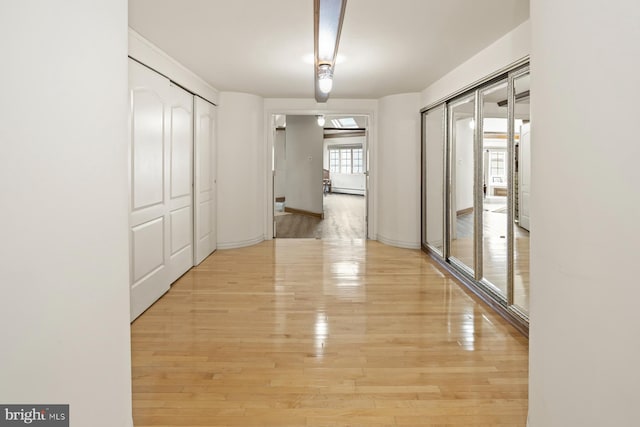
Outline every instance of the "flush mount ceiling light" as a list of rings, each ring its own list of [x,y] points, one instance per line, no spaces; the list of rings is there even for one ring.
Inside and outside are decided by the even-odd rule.
[[[314,31],[315,75],[315,98],[317,102],[326,102],[332,87],[332,82],[343,18],[346,5],[346,0],[314,0]]]

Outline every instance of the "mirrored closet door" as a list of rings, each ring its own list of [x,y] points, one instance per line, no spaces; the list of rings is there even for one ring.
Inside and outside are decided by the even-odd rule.
[[[527,315],[529,311],[529,250],[530,216],[529,210],[531,169],[531,127],[529,99],[530,95],[529,85],[530,77],[529,71],[526,69],[513,75],[514,107],[513,115],[514,131],[514,167],[512,180],[514,189],[513,194],[513,202],[514,218],[512,222],[514,243],[513,264],[513,305]]]
[[[530,156],[531,130],[529,107],[529,65],[519,65],[453,97],[423,110],[422,167],[422,236],[423,248],[465,279],[465,283],[477,289],[524,322],[528,322],[529,294],[529,237],[531,220],[529,210],[531,160]]]
[[[449,167],[449,186],[448,190],[450,211],[449,250],[449,258],[461,268],[473,276],[476,266],[475,234],[477,210],[476,206],[475,159],[475,108],[476,94],[474,93],[454,101],[448,105],[448,117],[449,131],[448,146],[450,158]]]
[[[508,166],[509,161],[508,148],[508,81],[504,79],[480,91],[479,131],[481,148],[479,166],[481,187],[479,202],[482,206],[482,225],[480,231],[482,244],[481,248],[482,256],[482,280],[503,298],[507,299],[508,265]]]

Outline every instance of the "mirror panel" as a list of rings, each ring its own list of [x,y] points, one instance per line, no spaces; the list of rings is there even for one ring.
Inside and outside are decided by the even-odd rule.
[[[530,74],[527,73],[514,79],[515,102],[514,115],[514,131],[515,153],[516,157],[514,179],[514,205],[515,211],[513,228],[514,238],[514,292],[513,299],[514,305],[527,314],[529,309],[530,284],[529,279],[529,250],[530,218],[529,211],[531,168],[531,140],[530,136],[531,124],[530,120],[529,89]]]
[[[481,167],[482,185],[482,249],[483,279],[491,284],[500,295],[506,299],[507,293],[508,261],[508,169],[508,96],[507,79],[498,83],[480,92],[482,120],[482,163]]]
[[[475,199],[474,187],[475,165],[474,135],[475,121],[475,93],[449,105],[449,146],[451,159],[450,164],[450,257],[461,263],[473,274],[475,262]]]
[[[445,108],[444,104],[425,113],[424,118],[424,140],[426,144],[423,151],[424,155],[423,163],[425,167],[424,174],[426,192],[424,209],[426,225],[424,229],[425,233],[425,241],[434,251],[442,256],[444,252],[444,179],[445,149],[444,120]]]

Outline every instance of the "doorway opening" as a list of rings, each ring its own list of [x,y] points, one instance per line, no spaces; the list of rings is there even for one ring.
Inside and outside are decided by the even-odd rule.
[[[367,134],[368,116],[355,114],[297,115],[278,114],[273,116],[274,136],[272,170],[273,175],[273,238],[310,238],[332,240],[362,240],[367,238],[367,157]]]

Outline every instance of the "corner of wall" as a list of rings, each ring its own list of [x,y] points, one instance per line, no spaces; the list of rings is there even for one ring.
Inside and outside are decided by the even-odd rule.
[[[409,249],[420,249],[420,242],[416,241],[407,241],[399,240],[391,238],[388,238],[382,235],[378,234],[375,240],[386,245],[402,248]]]
[[[218,113],[218,163],[217,167],[218,179],[218,227],[218,249],[227,249],[248,246],[259,243],[264,240],[266,222],[264,221],[266,197],[265,173],[266,163],[266,151],[264,141],[264,99],[258,95],[236,92],[221,92]]]
[[[406,93],[386,96],[379,100],[377,163],[376,189],[377,195],[377,238],[383,243],[399,247],[412,248],[419,247],[420,225],[420,116],[419,111],[420,93]]]
[[[217,245],[217,249],[221,250],[234,249],[251,246],[258,244],[266,240],[264,236],[258,236],[254,238],[246,239],[237,241],[223,242],[218,241]]]

